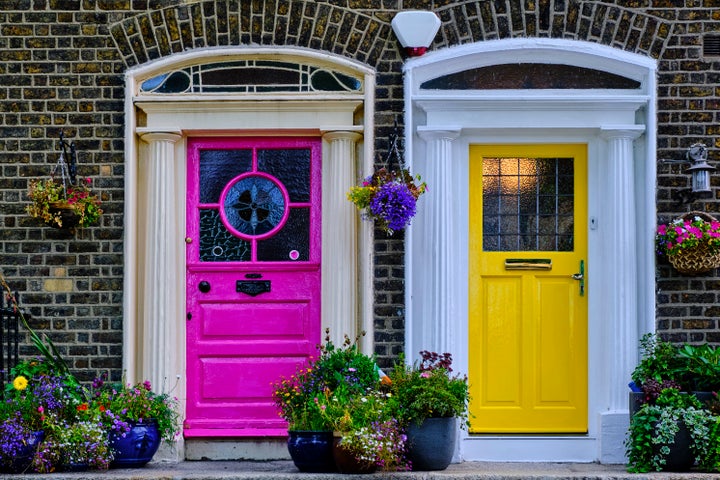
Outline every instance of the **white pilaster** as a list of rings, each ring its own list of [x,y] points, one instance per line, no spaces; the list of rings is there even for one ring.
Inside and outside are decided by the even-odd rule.
[[[178,279],[184,279],[181,262],[178,262],[178,249],[183,236],[177,236],[178,215],[183,209],[178,207],[176,199],[176,170],[175,143],[182,138],[180,134],[172,132],[149,132],[141,134],[141,139],[147,143],[146,157],[142,158],[139,166],[145,180],[139,203],[144,203],[145,216],[141,219],[138,242],[144,261],[141,267],[142,280],[138,295],[140,310],[142,354],[141,367],[141,378],[148,379],[157,391],[168,391],[176,384],[176,375],[183,374],[184,359],[177,358],[177,346],[181,336],[184,341],[184,331],[179,328],[178,324],[182,325],[181,314],[177,309],[177,298],[182,289],[178,289]]]
[[[429,187],[424,199],[425,223],[423,254],[425,265],[425,273],[422,286],[419,312],[420,322],[413,332],[412,348],[435,351],[439,353],[452,352],[454,341],[452,333],[457,317],[455,308],[458,289],[454,283],[456,279],[454,266],[456,254],[453,241],[455,237],[457,207],[454,204],[452,176],[452,141],[460,136],[461,129],[453,127],[418,127],[418,135],[426,141],[427,162],[426,181]],[[413,351],[413,356],[419,352]]]
[[[604,271],[605,330],[603,334],[605,341],[603,350],[607,368],[606,388],[607,409],[602,412],[600,422],[601,446],[600,461],[604,463],[620,463],[624,461],[623,439],[628,425],[628,383],[636,360],[635,355],[638,339],[638,291],[637,244],[638,226],[635,195],[635,173],[633,143],[644,131],[644,126],[601,127],[602,136],[607,142],[607,153],[605,183],[605,204],[606,214],[601,224],[603,244]]]
[[[322,328],[330,327],[331,339],[336,346],[342,345],[346,333],[352,340],[364,329],[369,337],[364,343],[372,343],[372,332],[360,325],[359,318],[358,265],[358,218],[355,206],[346,197],[347,192],[356,182],[356,142],[362,137],[357,131],[337,129],[323,132],[323,139],[329,144],[324,153],[322,188],[323,215],[322,222]]]

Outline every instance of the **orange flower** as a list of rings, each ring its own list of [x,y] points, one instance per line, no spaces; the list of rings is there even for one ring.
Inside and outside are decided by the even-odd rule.
[[[76,407],[77,411],[87,411],[88,409],[88,404],[86,403],[82,403]]]

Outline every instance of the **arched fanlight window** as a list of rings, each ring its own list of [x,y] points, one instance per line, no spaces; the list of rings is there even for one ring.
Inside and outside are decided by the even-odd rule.
[[[353,93],[363,93],[363,83],[361,79],[338,71],[319,66],[297,63],[253,59],[227,62],[219,62],[189,66],[160,74],[144,80],[140,85],[140,93],[145,94],[252,93],[301,93],[306,92]]]

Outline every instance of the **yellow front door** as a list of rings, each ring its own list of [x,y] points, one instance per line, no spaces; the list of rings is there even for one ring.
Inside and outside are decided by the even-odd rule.
[[[469,273],[469,364],[471,433],[581,433],[587,430],[587,146],[583,144],[544,144],[540,145],[474,145],[470,146]]]

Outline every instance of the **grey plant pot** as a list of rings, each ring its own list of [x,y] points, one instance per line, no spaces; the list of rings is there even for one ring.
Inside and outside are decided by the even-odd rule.
[[[456,427],[456,419],[452,417],[444,417],[442,418],[428,418],[419,425],[412,422],[408,428],[408,455],[413,471],[424,471],[445,470],[451,462],[455,449],[457,432]]]

